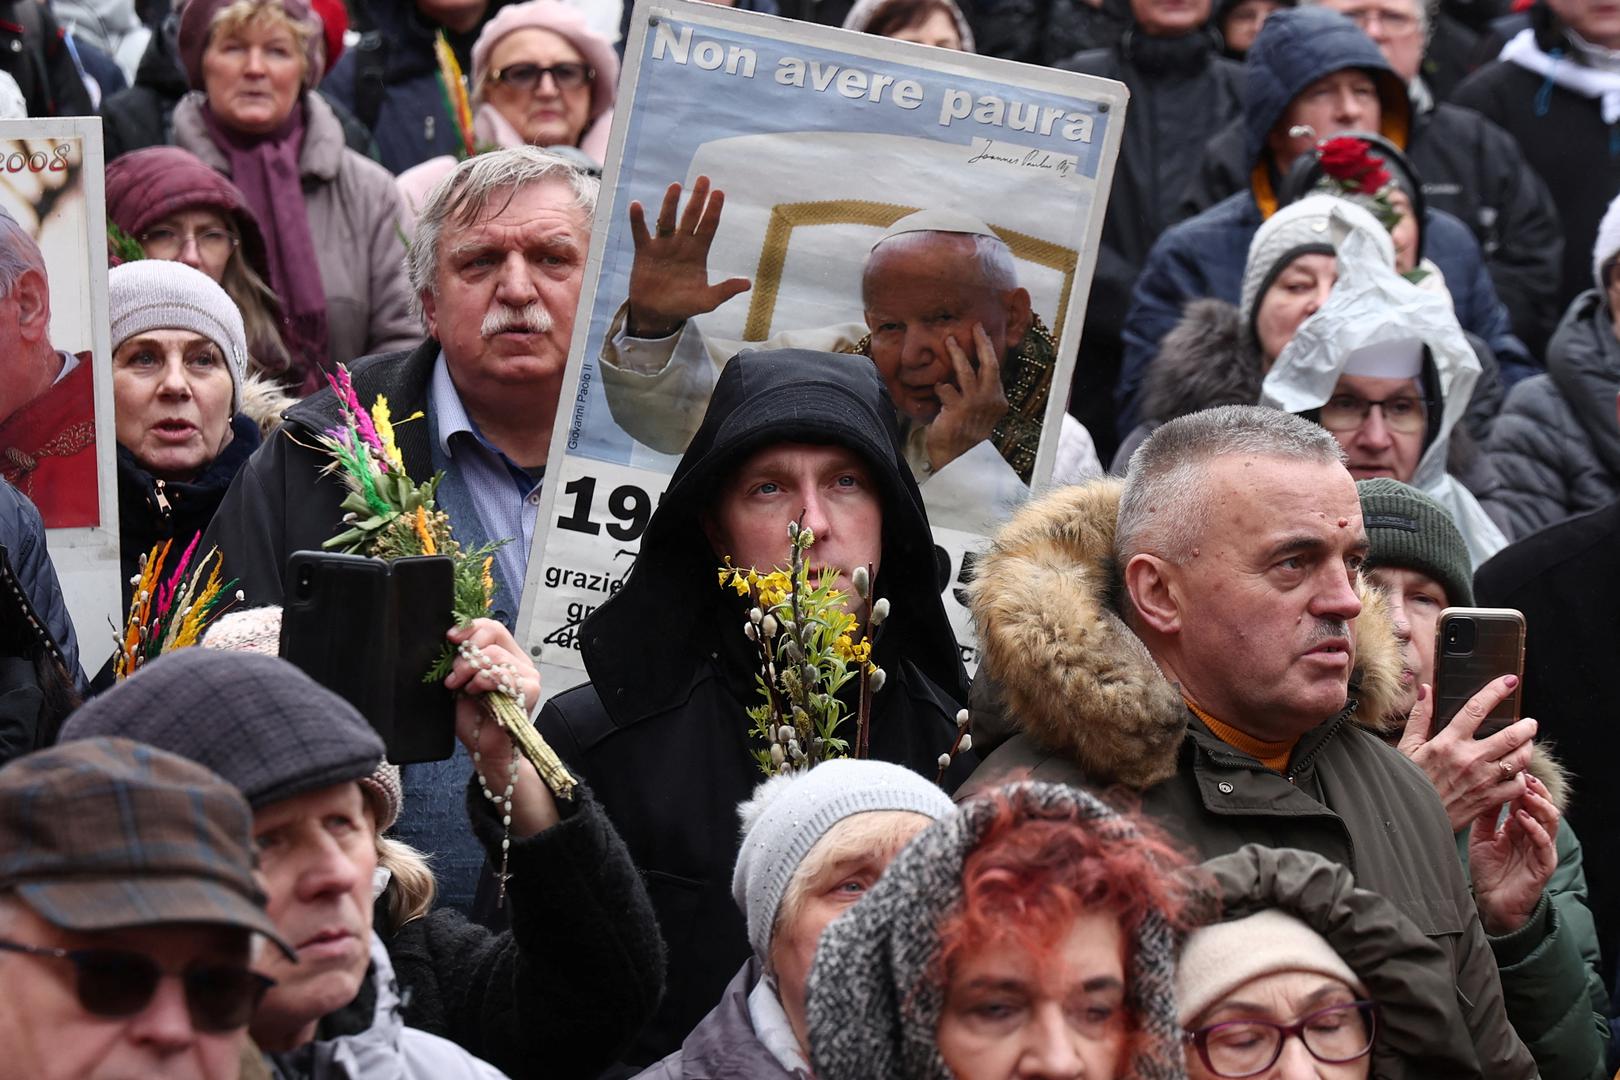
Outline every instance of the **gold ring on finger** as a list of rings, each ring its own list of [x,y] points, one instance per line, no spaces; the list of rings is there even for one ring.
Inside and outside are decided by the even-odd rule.
[[[1499,764],[1503,772],[1505,779],[1510,779],[1516,774],[1516,769],[1511,763],[1506,760],[1501,760]]]

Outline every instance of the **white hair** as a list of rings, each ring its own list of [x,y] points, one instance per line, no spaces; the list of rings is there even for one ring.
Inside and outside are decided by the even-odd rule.
[[[901,233],[881,241],[873,247],[867,263],[879,250],[928,242],[941,235],[970,240],[974,249],[974,258],[980,277],[988,289],[998,294],[1005,293],[1019,287],[1014,259],[1008,245],[998,237],[976,233],[962,233],[919,230],[915,232]],[[863,301],[865,297],[865,282],[863,277]]]
[[[1431,36],[1432,16],[1429,5],[1429,0],[1407,0],[1412,4],[1426,48]],[[1300,0],[1306,5],[1324,6],[1324,0]]]
[[[1317,424],[1294,415],[1265,407],[1234,405],[1210,409],[1172,420],[1155,430],[1131,456],[1119,506],[1114,545],[1117,563],[1122,567],[1136,554],[1152,554],[1176,564],[1187,561],[1197,543],[1206,514],[1209,463],[1220,458],[1245,455],[1324,465],[1345,463],[1345,454],[1332,435]]]
[[[466,225],[484,214],[502,191],[510,199],[517,191],[539,183],[563,183],[572,194],[571,206],[580,212],[588,230],[596,208],[600,183],[565,157],[537,147],[525,145],[482,153],[462,162],[427,194],[406,259],[406,268],[417,313],[421,314],[421,296],[433,291],[443,231],[446,224]]]
[[[0,298],[9,297],[23,275],[29,271],[34,271],[46,278],[47,272],[42,253],[35,239],[28,230],[8,214],[0,210]]]

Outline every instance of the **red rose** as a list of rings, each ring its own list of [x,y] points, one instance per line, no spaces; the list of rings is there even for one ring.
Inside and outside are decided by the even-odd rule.
[[[1369,145],[1356,137],[1341,136],[1322,143],[1319,149],[1319,157],[1325,173],[1353,193],[1373,195],[1389,182],[1391,176],[1383,167],[1383,160],[1372,154]]]

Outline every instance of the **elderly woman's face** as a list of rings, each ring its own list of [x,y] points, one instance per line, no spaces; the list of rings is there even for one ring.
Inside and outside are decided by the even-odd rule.
[[[778,997],[802,1046],[809,1046],[805,1016],[806,983],[819,940],[827,926],[868,892],[895,856],[918,833],[932,823],[926,815],[902,811],[871,811],[847,817],[821,838],[804,859],[783,903],[782,920],[773,932],[768,966],[776,979]]]
[[[144,332],[120,343],[115,351],[113,379],[117,439],[156,479],[191,480],[218,456],[228,439],[233,384],[224,354],[216,343],[189,330],[161,329]]]
[[[204,88],[210,110],[225,127],[251,134],[267,134],[283,124],[300,97],[308,60],[291,30],[279,21],[259,18],[230,31],[214,31],[202,57]]]
[[[561,35],[539,28],[526,28],[512,32],[499,40],[491,51],[484,97],[529,144],[538,146],[578,145],[588,123],[592,94],[592,80],[586,76],[589,70],[581,54]]]
[[[1390,194],[1389,201],[1399,214],[1400,219],[1391,231],[1391,238],[1396,250],[1396,271],[1405,274],[1416,268],[1418,264],[1419,225],[1410,199],[1405,192],[1397,189]]]
[[[1110,912],[1088,912],[1078,917],[1067,933],[1043,955],[1034,955],[1017,938],[1006,938],[961,956],[951,967],[937,1038],[942,1057],[957,1080],[1011,1080],[1015,1078],[1084,1077],[1088,1080],[1111,1080],[1123,1073],[1130,1028],[1125,1003],[1125,939],[1118,918]]]
[[[1308,253],[1297,257],[1279,273],[1257,303],[1255,329],[1265,368],[1269,369],[1303,323],[1325,303],[1337,278],[1336,257],[1330,254]]]
[[[1370,1049],[1374,1032],[1352,989],[1340,980],[1311,972],[1281,972],[1255,979],[1231,991],[1191,1026],[1195,1039],[1187,1054],[1189,1080],[1211,1080],[1223,1076],[1251,1076],[1256,1080],[1365,1080],[1370,1074]],[[1301,1035],[1281,1039],[1277,1026],[1304,1023]],[[1263,1066],[1276,1054],[1269,1068]]]

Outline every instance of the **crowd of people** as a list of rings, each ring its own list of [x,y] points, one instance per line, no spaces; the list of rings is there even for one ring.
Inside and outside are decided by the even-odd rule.
[[[616,424],[677,461],[627,577],[578,627],[584,684],[542,689],[534,655],[514,636],[590,250],[631,9],[615,0],[0,0],[0,115],[102,117],[122,608],[179,588],[183,565],[151,562],[158,545],[215,553],[237,599],[195,645],[95,670],[67,608],[45,525],[78,524],[96,423],[73,411],[98,361],[54,346],[46,262],[29,230],[0,212],[0,336],[12,364],[0,408],[0,1080],[191,1080],[1141,1078],[1595,1080],[1620,1075],[1620,851],[1602,675],[1620,641],[1620,7],[1595,0],[736,0],[736,7],[1123,81],[1129,106],[1061,426],[1024,421],[1022,368],[1051,370],[1054,347],[1001,235],[964,213],[924,209],[884,223],[860,267],[865,320],[743,345],[704,334],[701,320],[751,284],[708,277],[724,197],[704,176],[628,213],[635,263],[595,367]],[[392,409],[378,446],[433,493],[461,549],[480,552],[489,612],[446,633],[447,759],[391,762],[375,717],[282,658],[298,588],[288,563],[358,521],[324,440],[347,422],[341,390]],[[745,571],[789,567],[790,540],[830,582],[835,644],[863,675],[819,696],[861,721],[845,758],[788,725],[757,738],[759,701],[817,677],[789,628]],[[1447,608],[1520,612],[1523,657],[1446,700]],[[945,523],[989,538],[956,586],[975,638],[953,630],[933,528]],[[571,785],[498,731],[486,695],[505,696],[559,756]]]

